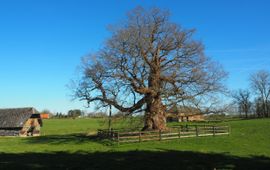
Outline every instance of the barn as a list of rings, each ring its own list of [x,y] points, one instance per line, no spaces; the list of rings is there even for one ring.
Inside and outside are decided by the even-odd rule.
[[[42,120],[37,110],[31,107],[27,107],[29,108],[18,108],[0,109],[0,136],[39,136],[40,134],[40,128],[42,125]]]

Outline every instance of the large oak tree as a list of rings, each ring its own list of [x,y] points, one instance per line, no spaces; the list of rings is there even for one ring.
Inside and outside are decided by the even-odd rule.
[[[116,26],[111,29],[112,36],[107,39],[103,48],[96,53],[84,58],[82,66],[83,70],[83,75],[75,90],[75,96],[81,100],[85,100],[89,104],[94,103],[100,106],[112,106],[122,112],[128,114],[132,114],[138,112],[143,112],[145,124],[143,130],[148,130],[157,129],[161,130],[166,128],[166,105],[185,103],[197,103],[202,100],[203,96],[207,96],[223,89],[222,81],[226,75],[220,66],[210,60],[204,53],[204,47],[200,42],[193,39],[194,29],[184,29],[179,25],[170,21],[168,12],[155,8],[147,10],[139,7],[128,13],[127,20],[121,24]]]

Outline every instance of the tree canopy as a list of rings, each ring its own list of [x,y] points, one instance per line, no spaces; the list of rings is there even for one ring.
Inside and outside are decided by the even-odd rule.
[[[122,112],[129,114],[143,111],[145,114],[145,129],[164,129],[166,126],[166,107],[175,104],[197,104],[201,102],[212,94],[224,90],[223,81],[226,75],[221,66],[213,61],[204,54],[204,48],[203,44],[193,38],[195,31],[194,29],[185,29],[178,24],[171,22],[167,11],[154,8],[148,10],[138,7],[128,13],[127,18],[121,25],[117,25],[111,29],[111,37],[106,40],[104,47],[97,52],[84,58],[82,63],[83,73],[82,77],[75,89],[75,96],[81,100],[85,100],[89,104],[94,103],[100,106],[106,106],[110,105]]]

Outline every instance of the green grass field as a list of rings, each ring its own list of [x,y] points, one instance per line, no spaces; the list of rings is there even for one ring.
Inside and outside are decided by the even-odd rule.
[[[38,137],[21,138],[17,137],[0,137],[0,169],[92,169],[215,169],[270,169],[270,119],[239,120],[224,122],[232,127],[232,133],[227,136],[188,138],[184,139],[165,141],[158,141],[118,145],[112,145],[107,141],[99,141],[91,134],[95,133],[97,128],[101,128],[105,126],[100,119],[51,119],[44,121],[44,125],[42,129],[42,136]],[[118,127],[122,126],[127,127],[130,121],[115,125]]]

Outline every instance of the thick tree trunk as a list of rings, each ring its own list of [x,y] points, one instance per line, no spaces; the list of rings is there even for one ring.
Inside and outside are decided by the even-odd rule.
[[[148,130],[162,130],[166,129],[166,107],[167,106],[163,105],[161,96],[160,92],[162,88],[161,86],[160,75],[161,75],[160,68],[160,61],[158,56],[157,55],[153,57],[155,59],[152,61],[156,67],[152,67],[148,82],[148,86],[153,92],[147,94],[146,109],[144,121],[145,121],[143,131]]]
[[[162,104],[161,99],[160,97],[156,97],[148,102],[147,105],[145,116],[144,121],[145,119],[143,131],[150,130],[165,130],[166,128],[166,107]]]

